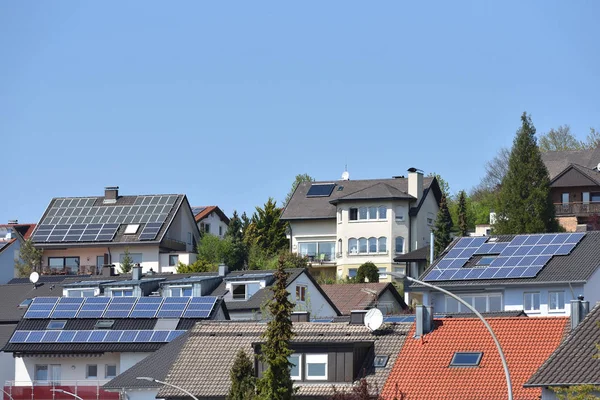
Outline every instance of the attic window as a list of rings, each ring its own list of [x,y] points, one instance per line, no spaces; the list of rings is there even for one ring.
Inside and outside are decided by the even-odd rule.
[[[66,323],[66,320],[54,320],[49,322],[46,329],[49,330],[61,330],[65,327]]]
[[[389,356],[385,355],[376,355],[374,359],[374,364],[373,362],[374,367],[379,368],[384,368],[387,364],[387,362],[389,358]]]
[[[481,360],[483,353],[481,352],[455,352],[449,366],[456,367],[473,367],[478,366]]]
[[[125,234],[133,234],[137,233],[138,230],[140,225],[138,224],[130,224],[126,226]]]
[[[111,329],[114,324],[115,321],[113,320],[98,320],[95,325],[95,329]]]
[[[494,256],[490,256],[492,257],[483,257],[477,262],[477,266],[488,266],[497,258]]]

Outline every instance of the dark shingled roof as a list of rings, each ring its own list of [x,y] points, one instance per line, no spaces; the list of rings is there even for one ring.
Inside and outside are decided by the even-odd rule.
[[[14,331],[16,327],[16,324],[0,324],[0,349],[5,346],[9,339],[11,338]]]
[[[429,257],[430,253],[430,246],[425,246],[420,248],[404,254],[399,255],[394,258],[394,262],[414,262],[427,261]]]
[[[267,325],[263,323],[223,321],[225,322],[200,322],[189,333],[189,338],[181,349],[166,378],[166,382],[182,387],[190,391],[196,396],[203,399],[223,398],[227,395],[230,384],[229,372],[238,350],[242,349],[253,355],[252,344],[263,342],[261,336]],[[385,324],[374,334],[361,324],[354,325],[331,323],[295,323],[293,329],[296,335],[292,342],[334,343],[374,342],[375,354],[390,355],[386,368],[378,368],[367,376],[367,380],[381,389],[405,340],[411,324]],[[299,383],[296,397],[329,398],[332,394],[332,384],[309,384]],[[156,397],[171,399],[181,397],[181,392],[164,385]],[[339,385],[345,388],[349,385]]]
[[[563,256],[554,256],[540,272],[534,278],[461,280],[451,281],[435,281],[437,286],[448,287],[478,286],[491,287],[498,285],[525,285],[549,283],[565,283],[586,282],[600,265],[600,231],[587,232],[587,233],[569,255]],[[427,275],[443,257],[459,240],[455,240],[429,268],[428,267],[419,279],[423,280]],[[473,256],[463,268],[474,267],[482,256]],[[510,242],[515,235],[496,236],[499,242]],[[414,283],[410,287],[422,287],[424,286]]]
[[[600,303],[598,303],[585,318],[569,335],[523,386],[567,386],[589,384],[600,385],[600,360],[596,358],[598,351],[596,344],[600,342],[600,328],[598,324],[600,320]]]
[[[378,199],[389,198],[398,198],[415,199],[408,194],[408,178],[393,178],[391,179],[353,180],[344,180],[324,182],[303,182],[298,185],[281,216],[282,220],[307,219],[328,219],[336,217],[336,207],[334,203],[341,200]],[[332,183],[337,185],[329,197],[305,197],[312,184],[318,184]],[[427,193],[430,187],[435,187],[439,191],[437,184],[432,186],[432,182],[438,182],[433,177],[423,177],[423,192]],[[339,190],[340,186],[344,189]]]
[[[375,302],[374,296],[367,291],[375,290],[378,300],[388,289],[403,310],[408,306],[400,295],[392,283],[379,282],[379,283],[334,284],[327,284],[321,285],[322,289],[338,308],[343,315],[350,315],[352,310],[356,310],[372,308]]]
[[[571,164],[576,164],[591,169],[595,169],[600,161],[600,147],[593,149],[561,151],[542,152],[542,159],[548,170],[551,181],[560,173],[566,169]]]

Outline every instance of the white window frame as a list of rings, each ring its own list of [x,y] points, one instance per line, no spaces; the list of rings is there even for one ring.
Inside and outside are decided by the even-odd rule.
[[[342,209],[338,209],[337,212],[337,223],[340,224],[342,223]]]
[[[551,312],[564,312],[565,310],[565,291],[557,290],[553,291],[549,291],[548,294],[548,311]],[[555,295],[560,295],[561,293],[563,297],[562,308],[553,308],[551,307],[552,301],[552,296]],[[556,301],[557,305],[559,303],[557,297]]]
[[[193,292],[192,285],[172,285],[174,286],[170,286],[171,293],[171,297],[189,297],[185,295],[184,296],[183,291],[184,289],[188,289],[192,290],[192,294],[190,294],[190,298],[193,294]],[[173,289],[179,289],[179,295],[174,295],[173,293]]]
[[[305,360],[304,364],[306,369],[305,380],[317,380],[322,381],[320,380],[326,381],[328,374],[328,354],[305,354],[304,356]],[[309,376],[308,374],[309,368],[309,364],[325,364],[325,374],[316,376]]]
[[[291,367],[290,370],[290,378],[293,380],[301,381],[302,379],[302,364],[303,366],[302,359],[303,359],[302,354],[298,353],[294,353],[290,355],[290,359],[292,357],[298,357],[298,365],[297,363],[298,371],[298,375],[291,375]]]
[[[395,208],[395,220],[398,221],[403,221],[405,220],[404,213],[404,208],[399,206]]]
[[[358,268],[348,268],[348,277],[353,278],[357,276],[357,274]],[[351,275],[350,271],[354,271],[354,275]]]
[[[168,254],[168,261],[169,266],[177,266],[177,265],[179,261],[179,254]],[[172,264],[171,263],[171,259],[172,257],[176,257],[176,261]]]
[[[541,311],[541,299],[541,295],[539,291],[535,292],[524,292],[523,299],[523,310],[527,312],[531,312],[538,313]],[[534,297],[536,294],[538,298],[538,303],[540,306],[540,308],[536,309],[535,308],[528,309],[526,307],[526,297],[531,296],[530,301],[531,299],[531,304],[534,308],[535,306],[535,304]]]
[[[308,286],[306,285],[305,285],[300,284],[296,285],[296,302],[302,303],[306,303],[306,298]]]
[[[388,277],[387,272],[387,267],[378,267],[379,277],[381,279],[386,279]]]
[[[93,297],[97,294],[95,288],[80,288],[74,289],[76,288],[72,289],[67,289],[67,297]],[[83,296],[84,292],[88,292],[91,291],[93,295],[89,296]],[[79,292],[79,296],[74,296],[75,292],[76,293]]]
[[[405,245],[406,241],[404,237],[402,236],[396,236],[394,239],[394,248],[395,254],[404,254]],[[398,248],[397,243],[398,239],[402,239],[402,248],[400,252],[398,251],[397,246]]]
[[[360,206],[362,207],[358,207],[358,220],[361,221],[367,221],[369,218],[368,211],[368,207],[364,206]],[[362,215],[360,214],[364,214],[364,218],[360,216]]]
[[[124,292],[127,291],[131,291],[133,297],[133,287],[125,287],[121,288],[118,288],[110,289],[110,296],[113,297],[124,297],[126,296]],[[116,296],[113,294],[116,292],[123,292],[123,294]]]
[[[387,220],[387,216],[388,210],[386,206],[380,205],[377,210],[378,212],[378,219],[381,220]],[[382,209],[384,214],[382,217]]]
[[[235,282],[234,284],[232,281],[231,286],[231,292],[232,300],[237,301],[244,301],[248,299],[248,290],[247,283],[239,283]],[[238,298],[234,297],[234,286],[236,287],[240,286],[244,286],[244,298]]]
[[[504,310],[503,295],[502,293],[494,292],[492,293],[470,293],[460,294],[459,297],[475,307],[474,303],[474,297],[486,297],[486,310],[482,312],[496,312]],[[448,302],[455,302],[458,304],[458,308],[456,312],[461,313],[471,313],[472,311],[462,304],[453,298],[449,296],[445,296],[445,302],[444,306],[447,313],[452,311],[448,311]],[[500,310],[490,310],[490,297],[500,297]],[[473,299],[471,302],[468,298]]]

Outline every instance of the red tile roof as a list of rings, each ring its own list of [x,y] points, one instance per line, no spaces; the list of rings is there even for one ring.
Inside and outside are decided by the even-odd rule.
[[[29,239],[34,230],[36,226],[36,224],[0,224],[0,227],[5,228],[12,228],[18,231],[24,238],[25,239]]]
[[[479,319],[441,319],[435,321],[436,329],[425,336],[423,341],[413,338],[415,328],[413,327],[400,352],[382,392],[383,399],[390,400],[396,396],[405,400],[472,399],[481,399],[490,400],[507,398],[507,387],[501,361],[493,341],[487,330]],[[512,383],[514,400],[537,399],[541,396],[541,388],[523,388],[523,384],[530,378],[559,345],[568,325],[568,318],[558,317],[541,317],[539,318],[492,318],[488,320],[499,341],[506,356]],[[479,367],[467,367],[463,368],[449,367],[453,354],[458,351],[469,352],[484,352]]]
[[[343,315],[350,315],[351,310],[360,310],[370,308],[374,305],[374,296],[367,292],[372,290],[376,292],[378,298],[388,289],[392,291],[392,295],[396,297],[401,307],[405,304],[391,283],[379,282],[381,283],[334,284],[322,284],[321,288],[338,308]]]
[[[205,218],[213,212],[216,212],[223,221],[227,224],[229,223],[229,219],[222,211],[218,206],[204,206],[204,209],[194,216],[196,222],[199,222]]]

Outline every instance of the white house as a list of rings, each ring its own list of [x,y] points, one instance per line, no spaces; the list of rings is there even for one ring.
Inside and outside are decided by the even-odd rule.
[[[391,179],[349,180],[346,172],[341,180],[325,182],[304,182],[298,186],[283,212],[281,218],[289,223],[289,234],[292,252],[310,257],[314,272],[330,278],[354,277],[360,265],[367,261],[375,263],[381,271],[394,271],[394,256],[429,245],[430,235],[439,207],[441,193],[437,180],[432,177],[424,178],[421,171],[411,168],[407,177],[395,177]]]
[[[30,238],[32,232],[35,227],[35,224],[20,224],[16,221],[11,221],[7,224],[0,225],[0,284],[6,283],[10,280],[18,276],[15,266],[15,260],[19,259],[20,249],[21,245],[25,240]]]
[[[223,238],[227,230],[230,219],[225,214],[218,206],[194,206],[192,209],[196,223],[200,231],[204,233],[208,233]]]

